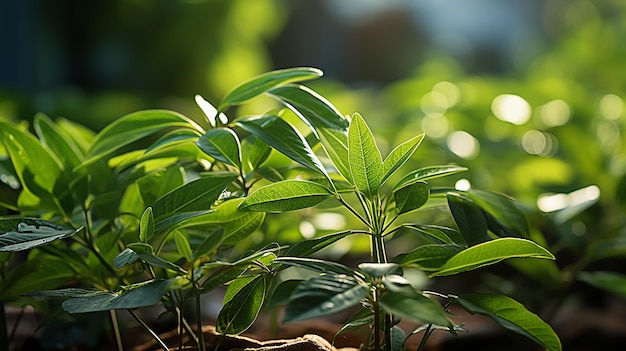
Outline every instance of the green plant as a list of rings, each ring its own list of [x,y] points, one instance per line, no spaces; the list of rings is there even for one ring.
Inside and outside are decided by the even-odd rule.
[[[528,239],[525,217],[508,197],[482,191],[459,191],[447,188],[431,188],[427,181],[465,170],[455,165],[427,167],[410,172],[388,189],[383,186],[413,154],[423,139],[423,135],[416,136],[397,147],[383,160],[368,127],[360,115],[354,114],[345,133],[339,128],[333,129],[333,139],[319,138],[338,174],[329,175],[314,154],[308,153],[306,162],[299,161],[318,173],[319,177],[285,180],[266,185],[251,193],[238,208],[249,211],[272,212],[292,211],[310,207],[329,200],[346,209],[363,223],[363,229],[352,229],[304,241],[295,245],[282,257],[273,260],[275,264],[304,268],[319,273],[305,280],[288,280],[277,288],[274,297],[276,303],[286,302],[285,322],[321,317],[361,304],[364,308],[350,320],[340,332],[362,325],[372,325],[371,348],[377,350],[397,350],[402,348],[407,336],[396,324],[401,317],[425,323],[408,335],[424,331],[420,350],[435,329],[445,329],[454,334],[462,326],[454,325],[448,318],[447,307],[455,302],[471,313],[485,314],[506,328],[526,336],[550,350],[561,350],[560,341],[548,324],[509,297],[491,294],[470,294],[455,296],[420,290],[421,286],[403,276],[403,269],[417,268],[432,277],[457,274],[512,258],[534,258],[555,259],[550,252]],[[361,263],[355,270],[335,262],[305,257],[352,234],[364,234],[371,239],[371,263]],[[408,222],[397,224],[399,218],[424,206],[431,199],[445,199],[459,229]],[[410,231],[425,239],[426,243],[392,258],[388,256],[384,242],[400,231]],[[324,135],[328,129],[317,129],[312,122],[314,134]],[[447,300],[443,307],[434,298]]]
[[[368,126],[358,114],[347,119],[327,100],[309,88],[293,83],[320,77],[321,71],[309,68],[295,68],[266,73],[235,88],[214,107],[198,95],[195,99],[208,118],[199,124],[175,112],[158,110],[135,112],[112,123],[96,134],[65,120],[54,122],[40,114],[34,121],[37,138],[24,129],[3,123],[0,135],[9,161],[3,172],[20,184],[17,197],[2,200],[2,205],[17,214],[0,219],[0,252],[28,251],[27,261],[18,262],[7,253],[2,254],[2,303],[42,304],[41,297],[61,297],[63,310],[70,313],[109,311],[116,330],[115,310],[128,310],[165,350],[167,346],[134,310],[159,303],[177,319],[180,336],[190,334],[200,350],[206,350],[201,333],[200,295],[223,285],[229,286],[217,322],[218,333],[239,334],[253,323],[271,292],[271,304],[288,302],[286,321],[323,316],[362,303],[366,308],[343,328],[372,323],[372,348],[399,349],[405,336],[395,325],[400,317],[423,321],[424,343],[433,330],[443,328],[453,333],[459,328],[448,319],[447,304],[458,303],[470,312],[489,315],[502,325],[527,336],[552,350],[560,349],[560,342],[550,327],[515,301],[500,295],[471,295],[451,296],[424,291],[402,273],[414,266],[432,276],[456,274],[514,257],[554,258],[548,251],[526,238],[525,218],[508,197],[485,192],[432,187],[430,181],[465,170],[454,165],[421,168],[396,179],[396,171],[413,155],[425,136],[416,136],[394,149],[383,161]],[[242,240],[271,223],[265,214],[308,208],[324,202],[343,209],[362,222],[362,229],[351,229],[296,243],[281,256],[284,247],[263,240],[257,248],[245,244]],[[330,261],[307,257],[341,239],[358,234],[369,236],[373,262],[359,264],[355,269]],[[438,201],[449,207],[459,229],[405,221],[420,208]],[[232,117],[236,106],[252,103],[262,94],[273,98],[285,107],[261,115]],[[385,241],[407,231],[430,242],[391,258]],[[293,265],[321,273],[303,282],[288,281],[274,288],[272,279]],[[182,311],[189,301],[195,306],[196,331]],[[30,266],[36,265],[45,279],[37,279]],[[447,299],[444,307],[435,298]]]

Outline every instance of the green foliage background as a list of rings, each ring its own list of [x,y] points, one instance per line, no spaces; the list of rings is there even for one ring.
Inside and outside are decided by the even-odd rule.
[[[31,120],[36,112],[79,121],[94,130],[127,113],[148,108],[170,108],[198,120],[201,113],[194,103],[193,95],[200,92],[208,101],[218,101],[233,85],[265,71],[294,65],[320,67],[329,76],[310,85],[334,103],[343,114],[362,113],[375,133],[384,156],[390,151],[384,145],[395,145],[425,131],[426,135],[419,158],[411,160],[408,169],[431,164],[457,163],[471,170],[462,176],[475,188],[505,193],[519,200],[531,219],[531,229],[544,235],[563,267],[587,256],[590,247],[608,242],[615,249],[608,262],[603,256],[601,266],[615,268],[615,255],[623,264],[626,185],[626,146],[623,139],[626,91],[626,40],[626,3],[616,0],[548,0],[533,6],[537,40],[527,45],[520,43],[510,55],[476,49],[473,56],[456,56],[432,45],[424,31],[410,35],[390,28],[380,16],[359,24],[345,23],[329,14],[324,2],[267,0],[204,1],[200,0],[170,1],[119,0],[95,4],[67,0],[51,2],[31,1],[24,5],[4,5],[2,23],[16,31],[4,31],[10,54],[2,63],[3,80],[0,87],[0,119],[20,123]],[[522,97],[529,119],[520,125],[498,119],[493,101],[504,93]],[[265,231],[278,237],[257,238],[259,244],[264,240],[298,240],[301,228],[270,228]],[[541,211],[537,200],[559,193],[556,211]],[[299,222],[313,224],[313,235],[324,232],[316,213],[305,213]],[[473,144],[475,151],[461,157],[454,152],[452,135],[461,136],[461,152]],[[13,188],[12,179],[2,179],[4,189]],[[397,39],[404,46],[380,45]],[[371,37],[371,46],[355,45]],[[396,11],[381,14],[395,18]],[[383,33],[378,41],[372,33]],[[245,107],[236,112],[245,115]]]

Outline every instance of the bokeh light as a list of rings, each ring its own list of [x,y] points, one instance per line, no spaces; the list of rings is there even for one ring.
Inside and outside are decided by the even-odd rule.
[[[496,97],[493,101],[491,107],[493,113],[498,119],[518,125],[523,125],[531,118],[531,106],[525,99],[517,95],[509,94],[503,94]]]
[[[477,156],[480,149],[480,145],[477,139],[467,132],[463,131],[455,131],[449,135],[447,141],[447,145],[450,150],[451,151],[458,156],[465,159],[471,159]]]

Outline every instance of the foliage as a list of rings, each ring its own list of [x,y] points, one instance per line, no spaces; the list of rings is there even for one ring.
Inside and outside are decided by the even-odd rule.
[[[445,329],[454,334],[460,327],[451,322],[447,308],[455,302],[472,313],[486,314],[508,329],[527,336],[550,350],[560,350],[560,344],[551,327],[512,299],[499,295],[448,295],[425,291],[403,273],[415,267],[432,277],[457,274],[513,258],[555,259],[549,251],[528,239],[525,217],[510,198],[489,192],[430,186],[430,181],[466,170],[456,165],[423,167],[398,178],[395,173],[415,154],[425,135],[414,136],[382,157],[371,130],[359,113],[345,118],[329,101],[297,82],[322,76],[319,69],[293,68],[265,73],[233,89],[215,108],[200,96],[195,99],[207,116],[208,131],[179,113],[162,110],[142,111],[125,116],[95,134],[86,131],[79,135],[71,132],[81,127],[39,115],[34,124],[36,135],[4,123],[0,136],[12,165],[12,174],[22,185],[16,200],[5,205],[20,214],[1,219],[0,250],[12,252],[30,250],[27,262],[3,259],[2,302],[15,301],[19,296],[63,298],[62,308],[69,313],[127,310],[167,349],[152,330],[134,313],[135,309],[160,303],[178,319],[180,332],[195,335],[181,308],[190,299],[196,307],[197,332],[201,331],[200,295],[221,286],[228,286],[217,322],[217,332],[236,335],[250,327],[273,290],[272,301],[288,302],[284,322],[325,316],[359,304],[366,310],[346,325],[373,324],[371,344],[374,349],[399,350],[406,336],[396,325],[402,317],[425,324],[408,335],[425,330],[424,344],[434,329]],[[236,245],[262,227],[266,214],[305,209],[326,202],[333,202],[361,221],[361,226],[299,242],[281,255],[283,247],[273,244],[241,253]],[[370,238],[371,260],[352,268],[336,262],[307,257],[353,234]],[[447,204],[457,229],[403,220],[433,200]],[[280,101],[287,109],[250,117],[228,118],[228,109],[265,94]],[[63,260],[54,280],[32,281],[31,276],[12,277],[8,270],[53,260]],[[410,232],[424,239],[423,244],[392,258],[385,244],[400,232]],[[288,281],[271,290],[273,279],[292,266],[319,273],[298,283]],[[202,336],[193,336],[201,350],[206,349]]]

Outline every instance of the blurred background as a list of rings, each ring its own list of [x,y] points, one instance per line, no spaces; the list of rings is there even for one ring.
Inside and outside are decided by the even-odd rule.
[[[0,1],[0,120],[29,120],[38,112],[75,120],[95,130],[128,113],[147,108],[170,108],[193,118],[201,118],[192,96],[200,94],[215,104],[232,87],[253,76],[275,68],[311,66],[324,70],[324,78],[307,84],[328,98],[343,114],[361,113],[375,133],[383,151],[424,131],[428,138],[412,161],[414,168],[436,164],[458,163],[471,169],[456,181],[456,187],[486,189],[514,196],[527,213],[533,235],[557,255],[559,271],[544,267],[533,273],[527,268],[523,283],[505,284],[503,279],[511,280],[511,272],[497,272],[483,279],[529,303],[545,307],[547,297],[566,288],[581,294],[574,302],[615,309],[604,291],[572,283],[570,274],[594,269],[624,273],[626,260],[625,206],[626,202],[626,145],[624,141],[626,82],[626,1],[619,0],[528,0],[524,1],[464,0],[254,0],[118,0],[100,1],[58,0]],[[323,223],[310,218],[307,225],[283,234],[295,241],[306,227],[310,236],[325,231]],[[616,330],[624,335],[626,322],[622,318]],[[598,254],[598,247],[612,248]]]

